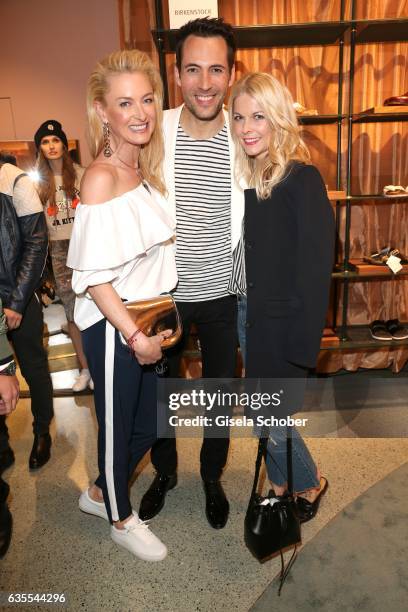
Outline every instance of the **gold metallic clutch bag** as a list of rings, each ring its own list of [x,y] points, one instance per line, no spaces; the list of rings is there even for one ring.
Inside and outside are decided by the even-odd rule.
[[[167,329],[172,329],[172,334],[162,342],[162,348],[167,349],[173,346],[180,340],[182,333],[182,326],[180,316],[172,296],[168,294],[164,294],[154,298],[147,299],[130,302],[126,302],[126,306],[130,315],[137,326],[140,329],[148,336],[153,336]]]

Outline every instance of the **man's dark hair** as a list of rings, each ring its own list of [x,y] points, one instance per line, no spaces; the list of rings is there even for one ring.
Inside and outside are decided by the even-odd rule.
[[[5,150],[1,150],[0,153],[0,165],[7,163],[17,166],[17,162],[16,157],[7,151]]]
[[[227,47],[227,59],[230,72],[234,65],[236,46],[233,29],[231,25],[227,23],[221,18],[207,18],[199,18],[188,22],[180,28],[177,36],[176,49],[176,64],[179,71],[181,70],[182,56],[183,45],[188,36],[192,35],[204,38],[215,37],[219,36],[225,40]]]

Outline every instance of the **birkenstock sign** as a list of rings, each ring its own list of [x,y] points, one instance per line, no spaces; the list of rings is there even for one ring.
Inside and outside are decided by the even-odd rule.
[[[199,18],[209,17],[213,18],[218,17],[218,4],[217,0],[169,0],[170,29],[177,29],[189,21]]]

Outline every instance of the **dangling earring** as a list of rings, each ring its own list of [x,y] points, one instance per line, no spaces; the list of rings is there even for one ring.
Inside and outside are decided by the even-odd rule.
[[[105,157],[111,157],[113,152],[110,145],[110,132],[109,123],[104,121],[103,126],[103,153]]]

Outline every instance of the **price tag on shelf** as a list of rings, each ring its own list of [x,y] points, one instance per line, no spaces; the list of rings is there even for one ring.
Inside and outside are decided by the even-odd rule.
[[[210,18],[218,17],[218,4],[217,0],[169,0],[169,7],[170,29],[177,29],[189,21],[199,18],[211,17]]]
[[[400,271],[403,267],[400,262],[402,260],[394,255],[392,255],[387,259],[386,263],[387,265],[392,271],[395,274]]]

